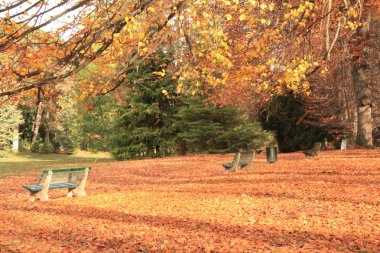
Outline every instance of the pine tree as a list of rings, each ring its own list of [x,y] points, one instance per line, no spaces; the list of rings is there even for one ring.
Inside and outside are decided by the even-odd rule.
[[[6,153],[10,152],[12,144],[11,144],[14,137],[14,131],[15,127],[19,125],[22,121],[22,116],[20,111],[18,110],[16,106],[8,105],[7,105],[0,108],[0,157],[4,156]]]
[[[173,115],[177,111],[177,107],[180,102],[180,98],[176,93],[177,81],[170,76],[165,74],[172,63],[172,54],[169,52],[158,51],[151,59],[147,60],[145,65],[132,72],[129,77],[134,83],[129,89],[125,105],[119,108],[118,128],[118,132],[113,139],[113,154],[116,158],[121,159],[144,157],[152,157],[159,156],[174,152],[174,146],[170,121]],[[137,80],[144,80],[140,82]]]
[[[235,152],[241,149],[246,150],[251,150],[263,145],[272,140],[272,135],[262,129],[259,123],[250,119],[244,111],[231,107],[218,107],[211,105],[207,105],[205,101],[197,96],[192,98],[187,99],[185,105],[181,107],[179,111],[175,116],[175,125],[177,133],[176,139],[181,155],[187,152],[205,152],[212,153]]]

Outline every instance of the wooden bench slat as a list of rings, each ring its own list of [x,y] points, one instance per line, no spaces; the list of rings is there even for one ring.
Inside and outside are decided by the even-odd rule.
[[[82,168],[75,168],[61,169],[57,169],[51,170],[53,174],[51,180],[51,184],[64,183],[66,182],[79,183],[82,179],[86,168],[84,167]],[[38,183],[39,185],[43,185],[48,175],[47,173],[42,173]]]
[[[88,167],[80,167],[76,168],[64,168],[52,169],[53,173],[64,173],[78,171],[83,171]],[[47,174],[49,172],[48,168],[47,170],[43,170],[43,174]],[[89,169],[91,170],[90,166]]]
[[[67,188],[74,188],[78,186],[78,184],[74,183],[59,183],[57,184],[51,184],[49,185],[49,189]],[[27,185],[22,187],[28,190],[34,192],[39,191],[43,188],[42,187],[41,185]]]

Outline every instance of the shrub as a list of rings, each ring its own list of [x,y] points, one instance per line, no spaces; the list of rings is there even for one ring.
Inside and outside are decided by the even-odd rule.
[[[44,142],[40,150],[40,153],[47,154],[49,153],[53,153],[54,152],[54,148],[52,144],[49,142]]]

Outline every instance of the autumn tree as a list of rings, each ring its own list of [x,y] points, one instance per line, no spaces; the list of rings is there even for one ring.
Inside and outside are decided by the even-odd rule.
[[[372,109],[374,105],[372,94],[372,90],[378,81],[373,79],[373,72],[378,72],[379,41],[375,40],[379,38],[380,16],[379,3],[375,1],[369,1],[362,4],[361,24],[358,28],[353,39],[352,52],[352,79],[356,97],[358,120],[358,142],[361,146],[365,146],[369,147],[373,146],[372,129],[372,125],[373,121],[372,116]]]
[[[291,91],[296,93],[309,94],[313,91],[310,78],[323,76],[334,68],[334,64],[344,53],[337,45],[346,44],[355,37],[352,43],[353,81],[356,87],[364,87],[369,81],[360,74],[367,72],[367,58],[374,54],[363,53],[370,47],[367,35],[371,33],[370,27],[376,27],[378,6],[375,0],[358,1],[336,0],[291,0],[287,1],[273,0],[221,0],[209,1],[203,0],[87,1],[73,1],[64,0],[52,5],[42,0],[29,1],[1,2],[0,52],[2,56],[1,76],[4,81],[1,85],[0,95],[8,96],[54,84],[86,68],[91,62],[101,67],[96,82],[83,80],[80,84],[83,92],[82,97],[104,94],[114,91],[124,84],[133,82],[128,76],[164,43],[174,43],[179,45],[175,55],[180,68],[175,75],[180,83],[190,81],[200,92],[216,98],[218,103],[239,103],[252,108],[270,100],[271,96]],[[370,136],[371,108],[369,90],[357,88],[355,93],[359,117],[368,115],[358,120],[358,130],[362,145],[371,146]],[[74,19],[52,32],[40,33],[39,30],[70,14]],[[50,15],[53,11],[58,14]]]

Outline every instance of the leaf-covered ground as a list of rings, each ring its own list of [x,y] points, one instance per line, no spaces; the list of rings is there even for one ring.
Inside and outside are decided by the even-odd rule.
[[[49,202],[28,202],[28,192],[20,186],[36,182],[39,175],[34,171],[0,178],[0,252],[262,252],[380,252],[380,149],[370,150],[328,151],[315,158],[305,158],[302,153],[280,154],[278,163],[267,164],[264,153],[257,157],[254,170],[224,174],[220,163],[232,161],[232,155],[203,155],[110,163],[98,163],[90,173],[87,188],[88,197],[82,198],[66,199],[64,190],[51,190]]]

